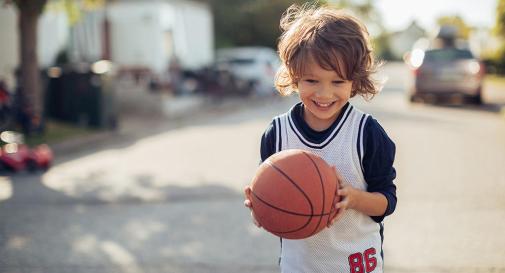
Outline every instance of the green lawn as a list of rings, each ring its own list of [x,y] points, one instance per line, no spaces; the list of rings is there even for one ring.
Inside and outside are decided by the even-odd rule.
[[[43,143],[50,144],[81,136],[88,135],[100,132],[100,130],[81,127],[71,124],[53,120],[47,120],[46,123],[45,133],[42,135],[33,134],[35,135],[26,138],[25,141],[30,146],[41,144]]]

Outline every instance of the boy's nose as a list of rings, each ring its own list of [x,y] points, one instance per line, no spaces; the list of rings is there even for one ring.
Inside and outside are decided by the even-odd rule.
[[[316,96],[319,98],[329,98],[333,97],[333,92],[331,88],[332,87],[325,86],[321,86],[316,93]]]

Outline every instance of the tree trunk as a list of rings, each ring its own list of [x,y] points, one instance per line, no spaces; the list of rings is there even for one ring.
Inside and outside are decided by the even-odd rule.
[[[38,19],[47,0],[17,0],[15,2],[18,8],[19,37],[20,53],[20,67],[18,80],[20,104],[20,115],[24,116],[21,120],[25,120],[24,129],[28,131],[25,133],[30,133],[33,128],[39,128],[43,110],[43,104],[42,91],[40,77],[40,72],[38,64],[37,49],[37,33]]]

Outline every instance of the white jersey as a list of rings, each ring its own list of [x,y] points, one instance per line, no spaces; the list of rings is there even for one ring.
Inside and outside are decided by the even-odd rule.
[[[283,273],[337,273],[372,272],[379,273],[383,271],[381,224],[375,222],[369,216],[354,210],[347,210],[341,219],[330,228],[326,228],[314,236],[305,239],[297,240],[282,239],[280,267]],[[367,115],[350,105],[344,111],[340,122],[323,142],[316,144],[305,139],[290,115],[291,111],[274,119],[276,131],[276,150],[295,149],[301,149],[310,151],[325,159],[328,164],[336,167],[346,184],[358,189],[366,191],[367,187],[362,168],[363,147],[362,138],[362,132]]]

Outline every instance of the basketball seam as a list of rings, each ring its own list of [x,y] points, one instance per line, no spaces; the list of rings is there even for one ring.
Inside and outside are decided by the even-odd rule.
[[[290,211],[276,206],[271,204],[264,200],[260,197],[253,191],[250,192],[254,195],[253,196],[266,205],[270,207],[285,213],[288,214],[299,216],[311,217],[314,216],[325,216],[331,214],[331,212],[319,214],[306,214]]]
[[[289,231],[285,231],[281,232],[277,231],[273,231],[273,232],[280,233],[292,233],[303,229],[308,226],[311,222],[313,217],[314,217],[314,209],[312,203],[310,199],[300,186],[296,184],[297,183],[283,171],[278,167],[270,161],[265,161],[266,165],[267,164],[282,175],[300,191],[303,195],[309,204],[310,208],[310,215],[307,215],[309,218],[306,223],[297,229]]]
[[[311,222],[314,215],[304,215],[296,213],[290,212],[286,210],[276,207],[270,204],[263,200],[253,192],[251,191],[252,192],[254,197],[265,204],[266,205],[273,208],[285,213],[294,215],[299,216],[304,216],[309,217],[309,218],[305,224],[304,224],[300,227],[295,229],[284,231],[275,230],[270,228],[265,227],[267,230],[273,233],[279,234],[283,234],[292,233],[302,230]]]
[[[325,189],[322,177],[319,169],[317,165],[308,153],[304,152],[302,153],[307,156],[314,166],[315,167],[319,177],[322,190],[322,209],[321,214],[324,213],[325,209]],[[318,223],[316,227],[312,233],[309,235],[312,236],[318,230],[322,220],[322,216],[320,216],[319,219]]]

